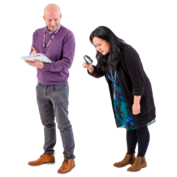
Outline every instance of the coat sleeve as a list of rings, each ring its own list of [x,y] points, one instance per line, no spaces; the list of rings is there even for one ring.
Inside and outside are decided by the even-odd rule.
[[[135,95],[140,96],[144,94],[145,76],[144,70],[139,56],[135,49],[130,46],[125,50],[124,57],[123,59],[129,75],[132,82],[132,95]]]
[[[97,66],[94,66],[93,64],[94,70],[91,74],[89,71],[90,70],[87,70],[88,74],[96,78],[100,78],[100,77],[104,76],[104,72],[100,70],[98,70]]]

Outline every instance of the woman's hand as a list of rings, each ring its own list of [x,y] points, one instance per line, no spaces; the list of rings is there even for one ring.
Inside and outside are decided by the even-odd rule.
[[[93,64],[90,64],[85,61],[84,62],[82,65],[84,69],[85,68],[89,69],[92,65]]]
[[[132,111],[133,115],[136,115],[140,113],[140,104],[138,103],[134,103],[132,107]]]

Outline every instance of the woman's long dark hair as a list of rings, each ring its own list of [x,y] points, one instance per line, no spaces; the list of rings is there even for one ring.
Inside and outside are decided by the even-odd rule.
[[[99,52],[97,51],[96,57],[98,62],[97,64],[97,68],[100,69],[105,72],[109,72],[111,67],[112,72],[113,71],[115,71],[118,63],[120,61],[121,55],[121,51],[120,51],[125,43],[122,39],[118,38],[110,29],[104,26],[100,26],[97,28],[91,33],[90,38],[91,43],[93,44],[92,38],[96,37],[100,38],[106,41],[110,44],[110,50],[111,52],[105,55],[103,55]]]

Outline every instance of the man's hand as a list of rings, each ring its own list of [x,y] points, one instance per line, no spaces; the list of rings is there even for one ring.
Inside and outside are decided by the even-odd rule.
[[[34,61],[25,61],[26,63],[32,66],[36,67],[40,69],[43,69],[44,67],[44,66],[43,62],[39,61],[34,59]],[[34,51],[30,53],[32,54],[30,55],[34,55],[38,54]]]
[[[25,61],[26,63],[32,66],[36,67],[40,69],[43,69],[44,67],[44,66],[43,62],[39,61],[34,59],[34,61]]]
[[[30,53],[32,54],[30,55],[34,55],[38,54],[34,51]]]

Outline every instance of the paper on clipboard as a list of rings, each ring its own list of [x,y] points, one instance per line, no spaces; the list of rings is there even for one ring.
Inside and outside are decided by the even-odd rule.
[[[43,54],[39,53],[40,54],[25,56],[21,56],[22,59],[29,61],[34,61],[34,59],[38,60],[45,63],[52,63],[52,61]]]

